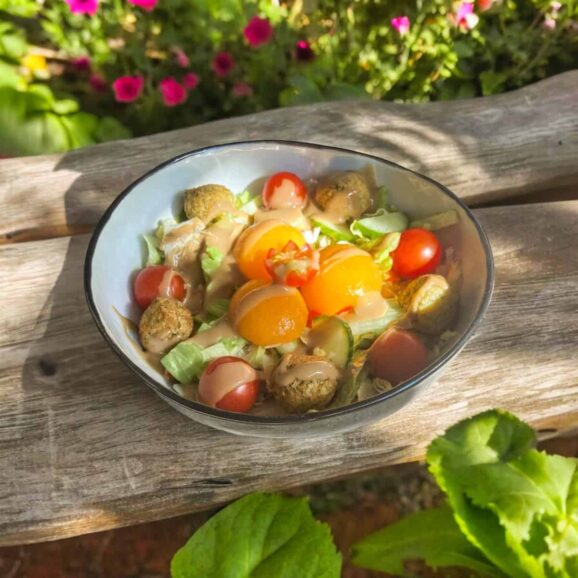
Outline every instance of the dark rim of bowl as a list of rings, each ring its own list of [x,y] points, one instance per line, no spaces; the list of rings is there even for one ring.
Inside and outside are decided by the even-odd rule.
[[[89,309],[101,334],[124,363],[158,394],[188,409],[229,422],[242,422],[255,425],[290,424],[328,419],[337,416],[355,412],[386,401],[412,389],[424,380],[434,374],[463,348],[484,317],[490,302],[494,283],[494,263],[490,243],[481,225],[466,204],[446,187],[434,180],[417,172],[380,157],[343,148],[304,142],[269,139],[259,140],[239,141],[205,147],[181,154],[158,165],[136,180],[122,191],[107,209],[97,224],[89,243],[85,259],[84,276],[84,288]],[[413,174],[431,183],[460,206],[476,228],[485,253],[487,277],[482,301],[473,321],[454,345],[422,371],[409,380],[400,384],[391,390],[362,401],[358,401],[342,407],[299,415],[272,417],[230,412],[210,407],[201,403],[185,399],[173,390],[151,378],[128,357],[109,335],[101,319],[92,295],[92,260],[101,233],[117,206],[134,188],[153,174],[170,165],[205,152],[237,146],[258,145],[260,144],[329,150],[367,158]]]

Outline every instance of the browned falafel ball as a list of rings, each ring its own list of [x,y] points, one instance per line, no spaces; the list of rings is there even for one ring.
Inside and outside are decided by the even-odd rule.
[[[206,224],[224,213],[234,211],[235,209],[235,198],[233,194],[227,187],[216,184],[209,184],[185,190],[184,209],[185,213],[188,219],[196,217],[200,219]]]
[[[371,208],[373,203],[370,184],[367,179],[362,173],[355,171],[343,171],[329,174],[321,179],[315,190],[314,197],[316,204],[326,211],[339,216],[344,220],[357,218]]]
[[[327,406],[336,392],[339,376],[339,372],[335,366],[324,357],[297,353],[284,355],[279,364],[272,373],[268,386],[269,393],[290,413],[303,413],[308,411],[321,409]]]
[[[139,323],[139,335],[141,343],[144,349],[153,353],[164,354],[177,344],[189,337],[193,329],[193,318],[191,312],[177,300],[166,298],[156,298],[144,312]]]

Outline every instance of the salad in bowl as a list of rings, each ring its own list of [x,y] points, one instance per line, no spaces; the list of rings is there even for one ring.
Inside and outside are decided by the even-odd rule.
[[[102,333],[125,362],[168,403],[194,420],[235,433],[273,437],[320,435],[353,429],[396,411],[415,395],[418,385],[431,383],[464,345],[488,305],[493,282],[492,257],[486,237],[470,211],[451,192],[427,178],[376,157],[330,147],[275,141],[257,141],[210,147],[171,160],[138,180],[113,203],[99,224],[88,249],[84,276],[89,306]]]

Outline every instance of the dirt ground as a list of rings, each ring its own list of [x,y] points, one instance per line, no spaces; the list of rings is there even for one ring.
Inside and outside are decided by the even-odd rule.
[[[177,518],[52,542],[22,546],[0,548],[0,578],[169,578],[170,561],[175,552],[210,516],[211,511]],[[342,578],[385,578],[386,574],[353,568],[347,561],[347,553],[351,545],[364,536],[414,511],[439,504],[443,497],[423,467],[407,465],[345,480],[298,489],[291,493],[309,495],[314,512],[331,526],[335,540],[346,561]],[[578,455],[578,438],[567,438],[549,441],[545,446],[549,452],[572,456]],[[416,568],[416,575],[433,578],[433,573]],[[470,574],[457,572],[451,578],[464,578]],[[450,577],[447,572],[438,578]]]

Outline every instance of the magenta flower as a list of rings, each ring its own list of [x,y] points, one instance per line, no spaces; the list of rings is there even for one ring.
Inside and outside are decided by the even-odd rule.
[[[163,100],[164,104],[169,107],[180,105],[186,100],[188,95],[185,87],[178,82],[174,77],[167,77],[160,82],[159,87]]]
[[[232,92],[233,96],[240,98],[243,97],[250,97],[253,93],[253,89],[247,82],[238,81],[233,85]]]
[[[543,28],[547,30],[554,30],[556,27],[556,20],[549,16],[546,16],[542,24]]]
[[[198,75],[192,72],[188,72],[183,76],[182,83],[185,88],[189,90],[194,90],[199,83],[199,79]]]
[[[90,75],[89,79],[89,83],[92,89],[96,92],[102,92],[106,91],[107,87],[106,80],[100,75],[96,73]]]
[[[125,76],[116,79],[112,85],[113,90],[115,95],[115,99],[119,102],[131,102],[137,99],[140,95],[144,87],[144,78],[141,76]]]
[[[91,66],[91,59],[87,56],[82,56],[72,59],[71,63],[74,69],[79,72],[85,72],[90,70]]]
[[[188,57],[185,52],[181,49],[177,47],[174,51],[175,57],[176,60],[178,65],[182,68],[186,68],[189,66],[190,62]]]
[[[214,72],[217,76],[222,77],[226,76],[232,71],[235,66],[235,62],[233,58],[230,53],[222,51],[216,54],[213,60],[212,64],[212,68]]]
[[[152,11],[156,6],[158,2],[158,0],[128,0],[129,3],[139,7],[146,11]]]
[[[98,8],[98,4],[99,0],[65,0],[69,7],[72,13],[77,14],[87,14],[91,16],[95,14]]]
[[[550,3],[550,7],[553,12],[559,12],[562,7],[562,6],[561,2],[557,1],[553,1]]]
[[[265,44],[270,40],[273,34],[273,28],[267,18],[261,18],[257,16],[253,16],[244,30],[244,35],[250,46],[255,47]]]
[[[307,40],[301,40],[296,42],[295,47],[295,56],[296,60],[303,62],[307,62],[312,61],[315,57],[313,50]]]
[[[410,26],[410,21],[409,17],[405,16],[399,16],[394,18],[390,21],[393,28],[402,36],[408,33]]]
[[[460,3],[455,14],[455,20],[457,25],[463,29],[467,30],[471,30],[478,24],[479,20],[478,15],[474,13],[474,3],[465,1]]]

